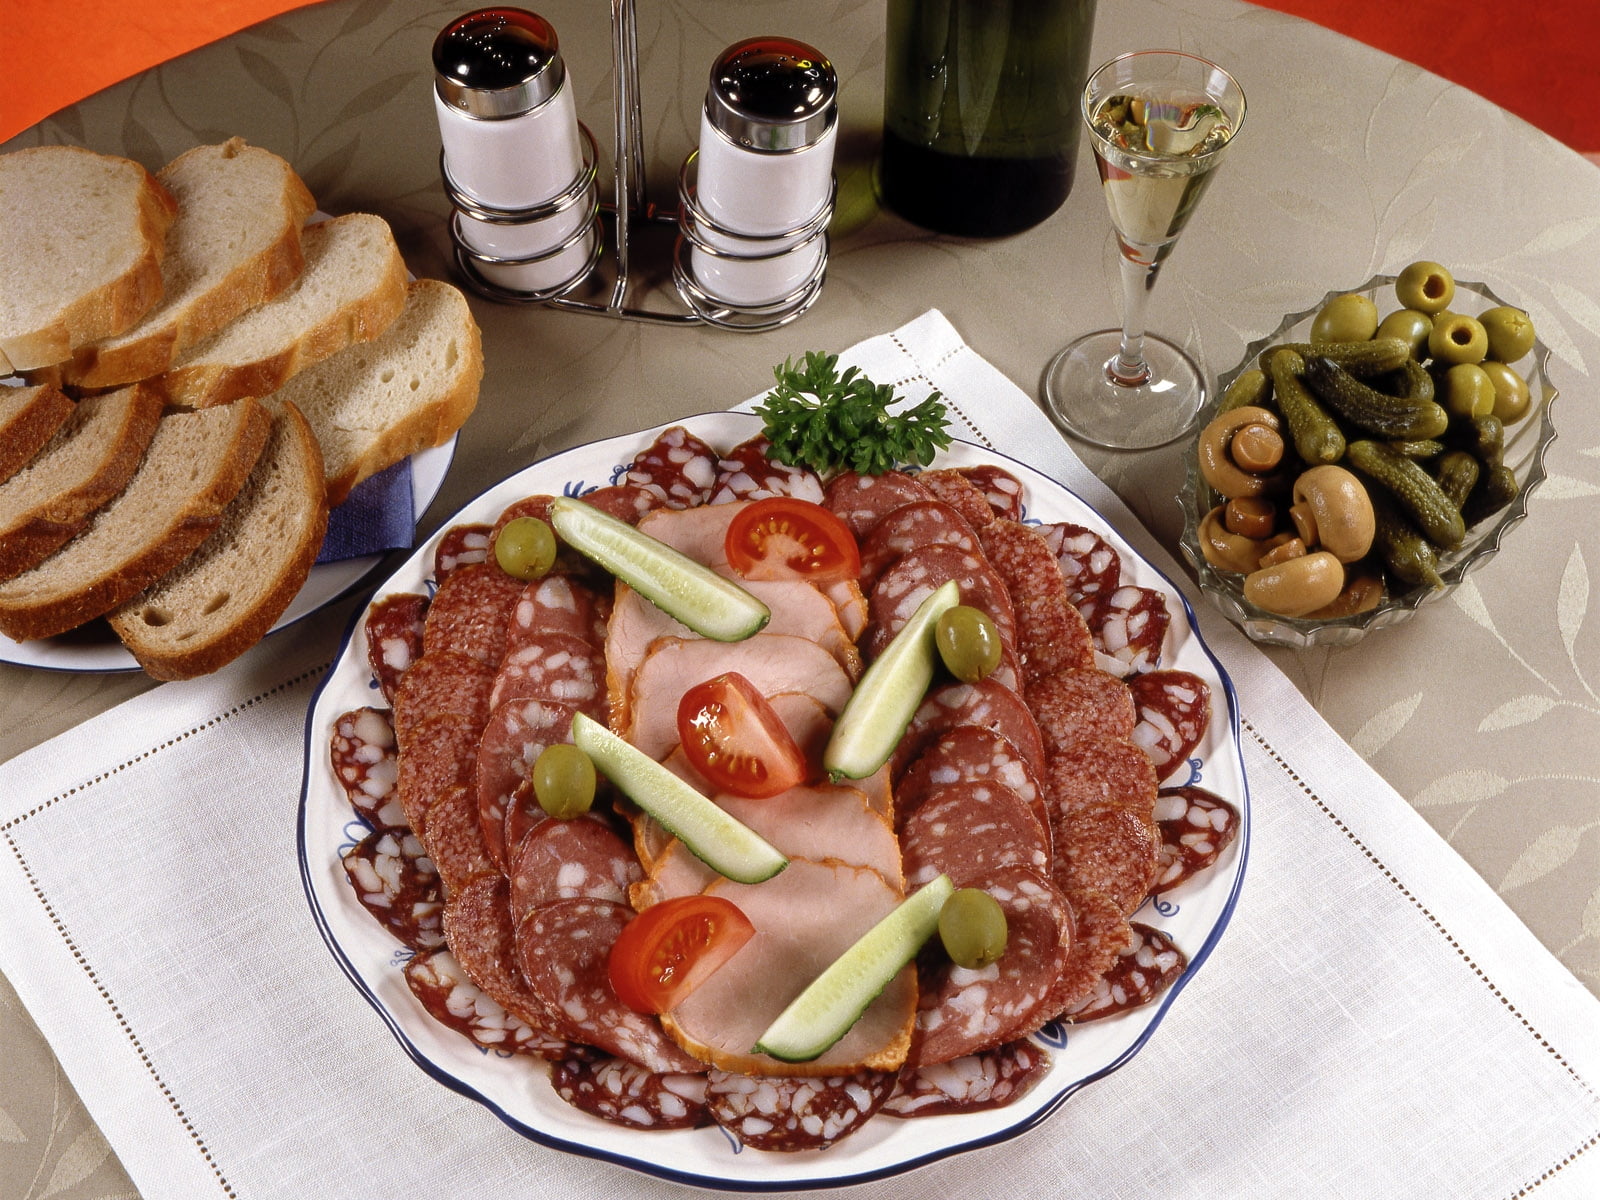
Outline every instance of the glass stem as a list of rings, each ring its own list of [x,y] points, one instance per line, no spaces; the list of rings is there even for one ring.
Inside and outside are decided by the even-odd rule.
[[[1123,320],[1119,352],[1106,364],[1107,376],[1113,383],[1125,386],[1139,386],[1149,381],[1152,372],[1144,358],[1142,345],[1145,332],[1148,298],[1159,270],[1159,260],[1143,261],[1131,254],[1128,247],[1123,245],[1120,264],[1123,295]]]

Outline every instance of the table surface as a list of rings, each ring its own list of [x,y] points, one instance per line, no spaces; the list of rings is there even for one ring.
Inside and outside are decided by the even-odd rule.
[[[1447,600],[1352,648],[1268,653],[1328,720],[1455,848],[1589,989],[1600,990],[1600,618],[1590,620],[1591,564],[1600,562],[1600,425],[1590,393],[1600,337],[1600,171],[1522,121],[1430,74],[1294,18],[1226,0],[1138,1],[1099,13],[1094,59],[1158,39],[1230,65],[1251,97],[1250,119],[1151,299],[1150,327],[1177,337],[1222,371],[1285,313],[1419,257],[1438,259],[1530,310],[1555,355],[1550,372],[1561,390],[1547,482],[1501,553]],[[838,349],[939,306],[974,348],[1031,393],[1056,347],[1081,332],[1116,322],[1116,252],[1086,155],[1066,206],[1034,231],[992,243],[932,236],[877,208],[871,173],[881,125],[883,7],[842,0],[764,4],[757,30],[739,0],[645,5],[639,15],[650,194],[665,199],[694,140],[705,69],[726,44],[776,29],[822,47],[840,70],[839,202],[828,281],[817,306],[789,329],[758,335],[653,325],[474,300],[487,358],[482,394],[440,495],[420,521],[424,535],[489,484],[555,450],[689,414],[726,407],[762,389],[774,364],[808,349]],[[415,274],[451,278],[427,51],[454,9],[336,0],[285,15],[110,89],[25,132],[2,148],[66,141],[160,165],[192,145],[239,134],[290,159],[327,212],[372,211],[387,217]],[[0,1104],[0,1196],[97,1197],[134,1193],[14,994],[0,978],[0,1051],[10,1085]],[[85,676],[0,665],[0,762],[154,685],[139,674]],[[1180,449],[1121,455],[1074,447],[1170,549],[1179,536]],[[539,7],[560,32],[581,116],[605,141],[611,113],[606,6],[554,0]],[[642,293],[651,307],[675,307],[644,245]],[[341,632],[330,617],[316,617],[332,649]]]

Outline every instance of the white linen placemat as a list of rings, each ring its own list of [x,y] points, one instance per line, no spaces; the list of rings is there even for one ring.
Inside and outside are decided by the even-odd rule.
[[[1600,1194],[1600,1006],[1443,841],[1330,730],[1268,659],[1207,610],[1202,629],[1238,687],[1254,829],[1243,895],[1228,931],[1141,1053],[1022,1138],[851,1192],[886,1197],[1245,1197],[1594,1197]],[[295,828],[306,707],[333,653],[324,621],[286,629],[215,677],[158,688],[0,767],[0,969],[6,973],[145,1198],[329,1196],[682,1196],[685,1188],[525,1142],[478,1105],[436,1084],[408,1060],[320,943],[300,885]],[[933,385],[952,403],[960,434],[1022,458],[1077,491],[1178,583],[1183,574],[1068,448],[1030,399],[967,346],[940,313],[933,312],[841,356],[917,400]]]

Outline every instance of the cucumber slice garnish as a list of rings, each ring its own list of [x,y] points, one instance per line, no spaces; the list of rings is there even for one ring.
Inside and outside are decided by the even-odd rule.
[[[753,1049],[785,1062],[807,1062],[818,1058],[843,1037],[900,970],[916,956],[926,941],[937,931],[940,911],[955,889],[950,877],[940,874],[877,923],[798,995],[764,1032]]]
[[[644,596],[663,611],[702,637],[725,642],[740,641],[760,631],[770,620],[770,610],[750,592],[657,539],[577,499],[563,496],[552,501],[549,508],[550,522],[563,540]]]
[[[598,770],[619,787],[631,800],[680,840],[689,851],[723,876],[741,883],[760,883],[776,875],[788,865],[788,859],[768,842],[658,762],[583,713],[577,713],[572,722],[572,743],[591,758]]]
[[[871,775],[887,761],[905,733],[932,680],[938,658],[934,631],[940,615],[959,604],[959,586],[951,579],[930,594],[863,675],[836,723],[824,753],[823,766],[835,782],[842,778],[860,779]]]

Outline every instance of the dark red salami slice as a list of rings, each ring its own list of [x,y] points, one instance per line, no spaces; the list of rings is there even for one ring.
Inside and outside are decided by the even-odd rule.
[[[447,948],[442,948],[412,957],[402,971],[409,987],[433,1019],[465,1036],[484,1049],[504,1054],[521,1053],[552,1061],[582,1061],[571,1058],[578,1047],[521,1021],[473,983]]]
[[[570,634],[552,632],[525,636],[524,644],[502,660],[490,697],[490,706],[495,709],[511,699],[536,698],[567,704],[605,724],[607,710],[604,654],[585,639]]]
[[[406,671],[396,692],[393,713],[393,722],[398,744],[403,755],[411,731],[419,722],[433,716],[448,714],[464,718],[481,729],[489,714],[488,700],[495,675],[494,669],[476,659],[460,653],[442,651],[422,656]]]
[[[548,573],[554,575],[573,575],[598,582],[607,578],[604,571],[580,553],[564,543],[558,543],[556,558]],[[537,494],[517,500],[502,511],[493,524],[491,538],[512,520],[522,516],[549,522],[549,505],[556,497],[546,494]]]
[[[425,842],[448,897],[460,892],[481,875],[498,873],[498,868],[491,858],[481,832],[475,795],[469,786],[457,784],[443,790],[428,807],[425,818]]]
[[[856,1131],[878,1112],[894,1089],[896,1073],[866,1070],[843,1076],[794,1077],[756,1077],[713,1070],[708,1074],[707,1105],[714,1120],[745,1146],[764,1151],[793,1152],[825,1149]]]
[[[1069,522],[1040,526],[1039,532],[1056,555],[1061,567],[1070,600],[1086,618],[1091,618],[1100,602],[1115,592],[1120,585],[1121,565],[1120,555],[1112,545],[1092,530]]]
[[[1131,929],[1118,904],[1109,897],[1092,890],[1068,893],[1075,920],[1075,937],[1070,954],[1046,1006],[1055,1015],[1093,995],[1100,979],[1132,943]]]
[[[634,526],[648,513],[663,506],[664,499],[649,489],[638,485],[624,483],[599,488],[581,495],[580,499],[605,513]]]
[[[471,782],[474,776],[479,734],[476,724],[452,713],[423,718],[411,728],[400,756],[396,791],[398,800],[411,828],[427,840],[426,815],[434,800],[449,786]]]
[[[1020,523],[997,518],[981,530],[980,539],[988,561],[1010,592],[1015,609],[1016,645],[1022,663],[1025,685],[1061,670],[1094,666],[1094,648],[1087,623],[1070,602],[1059,564],[1049,546],[1032,530]]]
[[[434,580],[440,585],[459,568],[486,562],[493,553],[492,526],[487,524],[462,524],[450,527],[442,534],[434,554]]]
[[[1006,520],[1021,521],[1024,515],[1023,484],[1017,477],[1001,466],[990,464],[981,464],[976,466],[959,468],[960,473],[970,480],[986,501],[995,516]]]
[[[1160,840],[1154,821],[1115,803],[1080,806],[1059,815],[1053,829],[1055,864],[1052,878],[1065,894],[1094,890],[1108,896],[1126,917],[1140,907],[1149,894],[1157,867]]]
[[[1026,801],[1042,825],[1048,829],[1049,818],[1042,786],[1022,754],[1014,744],[991,730],[971,725],[958,725],[939,734],[907,769],[895,787],[894,799],[896,820],[916,808],[932,789],[962,782],[983,782],[999,784],[1016,793]]]
[[[1136,725],[1136,711],[1130,690],[1123,680],[1095,668],[1060,670],[1032,681],[1025,686],[1024,693],[1035,715],[1047,751],[1053,754],[1061,752],[1078,740],[1089,737],[1128,738]]]
[[[779,463],[770,457],[771,443],[763,434],[732,448],[718,463],[716,479],[708,502],[712,504],[786,496],[821,504],[825,498],[820,478],[808,466]]]
[[[334,774],[356,811],[374,828],[398,828],[406,825],[405,814],[399,803],[396,791],[398,768],[395,737],[389,710],[366,707],[342,714],[337,720],[330,741],[330,758]]]
[[[445,909],[444,932],[451,951],[467,978],[513,1016],[544,1033],[565,1037],[561,1026],[529,988],[518,965],[516,943],[509,915],[509,884],[501,874],[481,875],[450,897]]]
[[[517,799],[520,786],[527,779],[539,754],[551,744],[569,741],[574,708],[540,699],[517,699],[497,707],[491,714],[480,738],[474,784],[481,828],[491,858],[502,871],[508,867],[507,846],[517,844],[531,824],[545,817],[530,796],[533,809],[524,821],[513,813],[519,809]]]
[[[886,1115],[905,1118],[967,1113],[1005,1107],[1024,1096],[1047,1074],[1052,1063],[1046,1050],[1027,1040],[1014,1040],[991,1049],[940,1064],[902,1070],[894,1091],[881,1111]]]
[[[557,1094],[569,1105],[610,1122],[641,1130],[692,1129],[712,1123],[706,1102],[707,1078],[702,1074],[651,1072],[623,1058],[604,1056],[590,1059],[570,1057],[556,1063],[551,1072],[551,1082]]]
[[[1128,682],[1137,714],[1137,723],[1130,738],[1151,757],[1158,779],[1164,780],[1185,763],[1204,737],[1211,719],[1210,686],[1196,674],[1178,670],[1153,670],[1130,678]]]
[[[903,867],[908,893],[944,872],[957,887],[981,886],[1004,867],[1023,866],[1047,876],[1051,866],[1050,834],[1020,795],[998,784],[983,782],[952,783],[933,790],[903,821],[900,834]]]
[[[369,834],[341,857],[343,866],[361,904],[403,944],[419,952],[442,945],[441,914],[443,907],[437,874],[419,838],[404,830],[378,830]]]
[[[422,655],[425,614],[429,604],[428,597],[413,593],[394,593],[374,602],[368,610],[365,631],[368,661],[384,697],[392,706],[401,675]]]
[[[1049,755],[1049,765],[1043,781],[1048,805],[1052,814],[1068,814],[1078,808],[1110,803],[1126,808],[1145,819],[1153,819],[1157,782],[1153,766],[1143,751],[1126,739],[1091,735]]]
[[[506,507],[495,520],[491,528],[491,539],[509,522],[520,517],[529,517],[548,522],[550,504],[556,498],[549,494],[536,494],[521,498]]]
[[[1007,950],[997,962],[977,971],[952,965],[938,946],[929,946],[919,959],[920,995],[916,1026],[908,1065],[919,1067],[949,1061],[985,1050],[1036,1030],[1053,1014],[1045,1010],[1073,943],[1073,913],[1065,898],[1050,881],[1029,868],[1011,867],[998,871],[984,886],[1006,912]]]
[[[859,541],[864,540],[881,518],[903,505],[935,499],[934,493],[910,476],[895,470],[874,476],[845,471],[830,480],[825,490],[824,504],[850,528]]]
[[[571,1040],[598,1047],[652,1071],[697,1073],[706,1069],[667,1038],[657,1017],[628,1009],[617,998],[609,983],[608,958],[611,947],[633,913],[627,904],[611,901],[576,898],[552,901],[535,910],[517,927],[516,942],[520,964],[530,987],[560,1024],[560,1031]]]
[[[957,511],[975,530],[994,521],[996,515],[986,497],[964,471],[951,468],[941,468],[922,471],[917,477],[919,482],[930,489],[939,499]]]
[[[878,578],[869,596],[869,620],[871,629],[866,647],[869,658],[880,654],[930,593],[949,580],[956,580],[962,604],[981,609],[992,618],[1004,647],[1015,646],[1016,630],[1011,598],[1003,583],[978,553],[947,544],[932,544],[908,551]]]
[[[1039,728],[1032,713],[1018,693],[987,679],[975,683],[946,682],[932,687],[914,715],[890,762],[890,777],[897,779],[908,764],[944,731],[960,725],[974,725],[1000,735],[1015,746],[1037,777],[1045,769],[1045,752]]]
[[[1239,813],[1231,804],[1210,792],[1192,785],[1162,789],[1156,800],[1155,815],[1161,838],[1158,867],[1152,893],[1169,891],[1215,863],[1238,833]]]
[[[600,818],[561,820],[548,818],[528,832],[515,849],[510,875],[512,920],[519,923],[527,914],[553,900],[579,898],[627,902],[629,887],[644,876],[632,848]]]
[[[1078,1024],[1111,1016],[1149,1004],[1165,992],[1187,967],[1187,958],[1164,932],[1140,923],[1131,923],[1131,943],[1100,978],[1090,994],[1060,1014],[1060,1020]]]
[[[933,545],[953,545],[972,557],[979,554],[978,538],[969,523],[951,506],[941,501],[934,500],[904,505],[881,518],[860,545],[861,563],[860,585],[869,595],[879,578],[908,552]]]
[[[547,633],[562,633],[583,639],[595,648],[604,650],[609,605],[587,582],[569,575],[549,575],[525,586],[511,614],[507,633],[506,652],[509,658],[536,636]]]
[[[637,455],[623,477],[622,483],[643,487],[659,495],[668,508],[687,508],[703,504],[709,497],[716,478],[716,468],[720,457],[715,450],[682,426],[674,426],[662,432],[652,444]]]
[[[1091,626],[1095,647],[1102,652],[1127,664],[1133,672],[1150,671],[1158,666],[1171,617],[1163,593],[1150,589],[1126,585],[1116,589],[1096,605]]]
[[[429,607],[425,622],[424,647],[427,654],[444,651],[466,654],[491,666],[498,666],[504,656],[510,616],[522,592],[523,582],[509,575],[495,564],[486,562],[459,568],[440,586]]]

